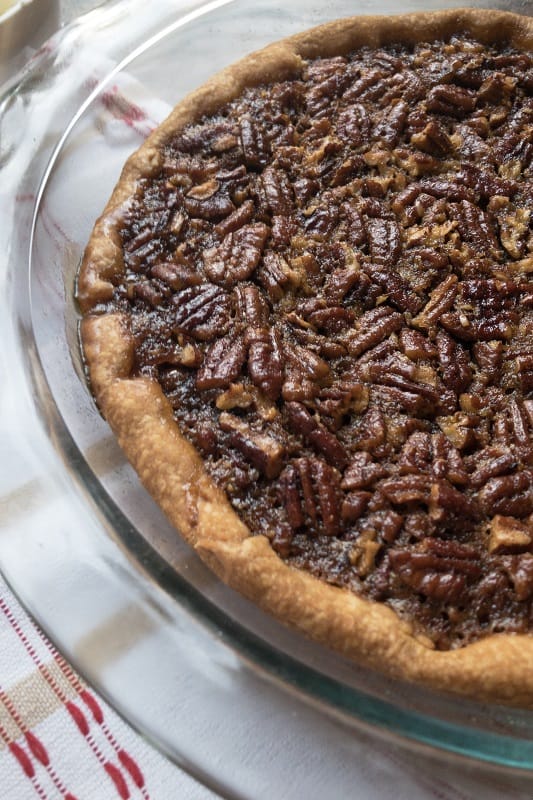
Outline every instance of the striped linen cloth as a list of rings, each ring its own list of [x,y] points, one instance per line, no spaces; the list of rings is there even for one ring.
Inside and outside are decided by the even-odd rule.
[[[209,800],[215,796],[149,746],[82,681],[23,610],[3,580],[0,580],[0,800],[143,800]]]

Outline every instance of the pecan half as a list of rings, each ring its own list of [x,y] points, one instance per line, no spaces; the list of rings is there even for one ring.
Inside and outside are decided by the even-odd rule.
[[[334,537],[341,531],[341,495],[339,487],[340,477],[337,471],[319,459],[309,458],[299,458],[287,466],[280,477],[278,486],[281,500],[286,505],[289,524],[295,530],[307,526],[316,533]]]
[[[269,228],[264,223],[253,223],[228,234],[224,238],[221,244],[205,251],[203,257],[205,274],[214,282],[227,288],[234,286],[238,281],[247,279],[258,265],[265,244],[269,234]]]
[[[370,254],[373,261],[377,264],[383,264],[391,267],[397,260],[401,252],[401,244],[400,231],[398,225],[394,220],[382,219],[372,219],[367,222],[366,228],[369,244]]]
[[[252,200],[247,200],[217,224],[214,229],[219,236],[224,237],[228,234],[234,232],[243,227],[251,221],[254,211],[254,204]]]
[[[520,472],[499,477],[490,478],[478,493],[479,502],[486,514],[492,516],[498,514],[521,518],[533,512],[533,470],[527,469]]]
[[[359,356],[383,341],[394,332],[400,329],[403,323],[403,318],[400,313],[392,311],[390,308],[383,306],[364,313],[357,321],[355,331],[349,334],[347,342],[349,353],[354,356]]]
[[[453,85],[441,84],[430,90],[427,99],[427,106],[428,110],[445,115],[461,118],[473,111],[476,105],[476,93],[468,89]]]
[[[443,383],[457,394],[466,391],[472,380],[472,373],[468,356],[465,350],[449,336],[444,331],[440,330],[437,335],[436,341]]]
[[[362,453],[357,453],[344,472],[342,481],[341,488],[352,490],[365,489],[373,486],[379,480],[387,476],[389,470],[383,465],[373,461],[369,453],[364,452]]]
[[[285,361],[285,372],[282,393],[284,400],[288,401],[295,400],[305,400],[311,397],[315,397],[319,394],[322,387],[330,383],[331,370],[327,362],[312,351],[296,345],[291,345],[285,341],[283,348],[283,353]]]
[[[481,570],[475,549],[455,542],[448,542],[428,539],[419,550],[390,550],[391,565],[402,581],[421,594],[434,600],[447,603],[457,602],[462,598],[467,590],[469,581],[479,576]]]
[[[248,372],[253,383],[264,392],[269,399],[274,401],[279,397],[284,379],[284,370],[281,341],[279,333],[273,329],[269,331],[263,331],[255,336],[249,347],[248,356]]]
[[[246,358],[246,349],[242,335],[233,332],[219,339],[211,345],[206,352],[202,365],[196,375],[196,385],[198,389],[203,390],[215,388],[225,388],[235,381],[240,374]]]
[[[435,289],[431,293],[429,301],[418,315],[413,318],[413,325],[422,328],[429,328],[437,323],[442,314],[448,311],[453,306],[457,293],[457,286],[458,280],[456,274],[451,274]]]
[[[373,263],[365,263],[363,267],[368,276],[383,289],[392,303],[401,311],[408,311],[414,315],[422,308],[423,301],[410,286],[392,267]]]
[[[299,434],[314,447],[320,451],[332,465],[340,469],[346,465],[348,458],[346,451],[335,435],[330,432],[314,417],[308,411],[301,403],[287,401],[286,406],[288,422],[293,431]]]
[[[458,485],[467,485],[470,480],[459,452],[443,434],[431,434],[421,431],[415,431],[407,440],[400,453],[398,460],[398,464],[401,474],[417,474],[421,472],[430,473],[435,479],[445,478],[452,483]]]
[[[213,193],[207,195],[198,193],[199,187],[193,187],[184,198],[183,203],[186,210],[190,216],[212,221],[220,220],[235,211],[235,206],[229,197],[222,192],[218,192],[216,188]],[[208,183],[218,186],[215,180]],[[192,193],[196,190],[195,194]]]
[[[203,284],[198,286],[193,286],[178,292],[172,297],[172,303],[175,308],[174,317],[174,330],[179,333],[185,333],[201,341],[208,341],[217,336],[223,335],[229,327],[231,304],[230,296],[220,288],[211,284]]]
[[[264,166],[267,162],[270,149],[268,139],[260,125],[257,121],[250,116],[244,116],[240,122],[240,139],[246,165],[253,168]]]
[[[195,270],[191,267],[183,264],[168,262],[156,264],[152,267],[151,272],[152,277],[157,279],[175,291],[198,285],[202,282],[202,276]]]
[[[261,182],[267,207],[272,215],[286,215],[291,213],[293,205],[293,196],[288,176],[284,171],[267,166],[261,176]]]

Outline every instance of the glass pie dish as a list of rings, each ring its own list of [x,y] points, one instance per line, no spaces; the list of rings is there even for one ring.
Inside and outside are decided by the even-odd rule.
[[[2,367],[7,378],[2,393],[2,532],[0,536],[0,567],[14,590],[66,657],[126,718],[180,764],[223,795],[233,797],[285,796],[287,771],[301,796],[322,797],[333,773],[338,796],[347,796],[355,776],[354,754],[362,731],[445,755],[479,760],[502,768],[533,769],[533,712],[484,705],[406,685],[359,667],[289,631],[220,583],[182,542],[137,480],[88,393],[78,345],[79,314],[74,301],[75,277],[85,243],[127,157],[182,96],[236,58],[284,36],[337,17],[374,11],[371,3],[340,0],[327,4],[290,0],[281,9],[266,0],[214,0],[210,2],[161,2],[148,8],[138,0],[119,0],[93,11],[58,34],[37,56],[0,102],[0,159],[3,169],[0,244]],[[410,1],[401,10],[426,10],[465,4]],[[469,3],[527,13],[528,2]],[[389,1],[379,11],[398,11]],[[312,754],[328,765],[327,775]]]

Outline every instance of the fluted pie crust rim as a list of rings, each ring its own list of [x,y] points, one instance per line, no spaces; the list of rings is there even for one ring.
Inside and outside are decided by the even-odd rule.
[[[353,660],[399,678],[486,701],[533,708],[533,636],[522,634],[493,634],[457,650],[435,651],[423,635],[418,637],[409,623],[399,618],[391,608],[329,584],[286,564],[274,551],[265,535],[253,535],[233,510],[224,492],[215,486],[205,470],[201,456],[179,431],[171,406],[158,383],[146,378],[132,377],[135,353],[126,313],[90,314],[94,305],[109,300],[113,290],[112,277],[121,275],[124,269],[119,234],[122,219],[139,180],[157,173],[162,145],[179,130],[237,97],[247,87],[299,75],[303,59],[343,54],[363,45],[376,47],[391,42],[411,43],[448,37],[456,31],[468,32],[484,42],[509,41],[515,48],[533,49],[533,18],[493,10],[455,9],[447,11],[390,16],[354,17],[323,25],[272,45],[225,69],[183,100],[127,162],[111,198],[95,226],[82,262],[78,283],[78,300],[82,312],[81,339],[92,390],[103,414],[141,480],[179,532],[217,575],[225,582],[283,622]]]

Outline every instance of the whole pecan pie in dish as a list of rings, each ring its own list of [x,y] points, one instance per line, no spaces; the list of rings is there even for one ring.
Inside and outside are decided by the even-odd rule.
[[[183,101],[130,159],[87,247],[78,281],[82,342],[93,394],[141,479],[180,532],[219,576],[278,618],[355,660],[402,678],[496,702],[533,706],[533,58],[533,19],[500,12],[455,10],[438,13],[344,19],[279,42],[223,71]]]

